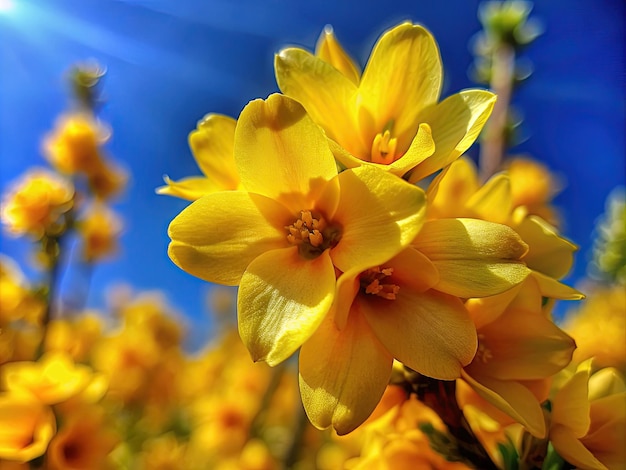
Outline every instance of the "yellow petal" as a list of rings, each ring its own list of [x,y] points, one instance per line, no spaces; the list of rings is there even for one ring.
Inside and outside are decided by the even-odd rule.
[[[591,470],[607,470],[607,467],[600,462],[577,438],[570,429],[559,424],[550,430],[550,440],[559,455],[569,463],[579,468]]]
[[[157,188],[156,193],[164,195],[168,195],[177,197],[192,201],[196,200],[207,194],[228,189],[217,185],[214,181],[204,177],[189,177],[176,181],[170,179],[169,177],[165,176],[164,179],[167,185]]]
[[[340,435],[349,433],[366,420],[380,400],[391,375],[392,365],[392,358],[376,338],[363,318],[359,315],[350,315],[345,328],[340,331],[330,317],[322,324],[311,338],[302,346],[299,363],[301,397],[307,414],[313,425],[321,429],[332,425]]]
[[[544,415],[539,402],[531,391],[519,383],[514,381],[502,381],[485,377],[474,377],[463,370],[462,377],[479,395],[497,408],[511,417],[524,426],[533,436],[541,438],[545,437],[546,433],[546,428]]]
[[[530,268],[556,279],[560,279],[568,273],[573,263],[573,253],[577,250],[577,246],[559,236],[557,230],[542,219],[535,216],[528,216],[520,224],[515,227],[518,233],[529,246],[529,251],[524,260]]]
[[[302,258],[296,246],[284,249],[270,251],[259,256],[249,265],[241,280],[238,296],[238,322],[240,335],[255,361],[262,360],[273,366],[288,358],[313,334],[328,312],[332,304],[335,288],[335,271],[327,251],[312,260]]]
[[[359,68],[344,50],[336,38],[332,27],[328,24],[324,29],[317,42],[315,54],[320,58],[333,66],[357,86],[360,79],[360,72]]]
[[[536,271],[532,271],[531,274],[532,278],[538,283],[541,293],[545,297],[563,300],[581,300],[586,296],[575,289],[560,282],[553,278]]]
[[[330,251],[335,266],[344,272],[354,269],[361,271],[381,264],[397,254],[410,243],[421,227],[425,213],[425,195],[422,190],[390,174],[369,166],[343,171],[338,177],[341,190],[339,205],[335,214],[335,220],[342,225],[342,236],[338,244]]]
[[[337,326],[340,330],[345,328],[351,308],[356,296],[360,289],[360,283],[358,277],[361,271],[357,269],[342,274],[337,280],[336,295],[335,297],[332,311],[335,322]]]
[[[447,98],[443,101],[424,109],[417,117],[418,122],[426,123],[431,127],[433,138],[435,142],[435,152],[411,173],[410,182],[416,182],[453,162],[473,144],[491,113],[497,97],[492,93],[484,90],[472,89],[462,91]]]
[[[441,291],[464,298],[489,296],[500,293],[523,281],[529,273],[524,263],[518,260],[526,253],[527,246],[513,229],[507,226],[476,219],[440,219],[426,222],[412,245],[429,258],[438,270],[441,279],[436,288]]]
[[[510,181],[507,174],[497,174],[485,183],[470,199],[467,204],[479,217],[493,222],[502,223],[506,223],[510,217],[512,206],[512,202],[510,186]]]
[[[384,33],[375,46],[363,74],[359,88],[359,94],[363,100],[361,105],[368,109],[375,122],[376,132],[382,132],[389,122],[393,121],[393,134],[398,140],[398,150],[402,153],[408,148],[416,133],[419,122],[417,117],[422,109],[438,100],[442,79],[442,68],[438,47],[432,35],[421,26],[408,23],[403,23]]]
[[[357,296],[358,311],[362,312],[375,333],[382,343],[397,360],[420,373],[440,380],[450,380],[460,377],[462,367],[470,363],[478,347],[475,328],[461,302],[456,298],[432,290],[422,293],[412,291],[409,287],[400,284],[400,289],[395,300],[389,300],[374,296]]]
[[[595,400],[616,394],[626,392],[626,386],[624,379],[616,369],[612,367],[608,367],[598,371],[591,376],[589,382],[589,399],[592,403]]]
[[[238,188],[239,180],[233,154],[233,149],[236,121],[228,116],[213,114],[207,114],[198,124],[197,129],[189,133],[189,144],[195,159],[202,172],[218,186],[225,190]]]
[[[590,417],[590,405],[588,397],[588,392],[589,370],[579,370],[558,390],[552,402],[551,418],[553,423],[566,426],[576,438],[580,438],[587,434],[591,424]]]
[[[357,95],[357,87],[344,75],[334,67],[325,61],[299,48],[288,48],[281,51],[275,58],[275,69],[278,86],[284,94],[295,99],[303,105],[313,120],[325,130],[327,137],[337,142],[352,154],[357,156],[369,154],[372,141],[364,142],[361,138],[355,114]]]
[[[466,217],[471,215],[471,211],[467,210],[459,201],[468,201],[478,191],[479,187],[476,168],[472,161],[467,158],[461,157],[445,168],[438,174],[429,186],[427,190],[427,199],[429,203],[428,214],[428,218]]]
[[[171,222],[168,233],[172,240],[169,246],[168,253],[173,262],[188,273],[208,281],[228,285],[237,285],[248,264],[263,252],[273,249],[287,246],[286,236],[284,227],[293,222],[293,215],[277,202],[262,196],[243,192],[231,191],[211,194],[199,199],[187,207]]]
[[[297,214],[299,210],[312,208],[316,197],[325,189],[327,182],[337,175],[336,164],[323,133],[319,127],[313,123],[300,104],[286,96],[275,94],[264,100],[254,100],[245,107],[239,118],[235,134],[235,159],[243,187],[248,191],[260,194],[281,202]]]

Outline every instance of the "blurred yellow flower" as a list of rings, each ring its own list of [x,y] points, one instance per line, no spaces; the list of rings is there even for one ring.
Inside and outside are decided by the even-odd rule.
[[[45,302],[30,288],[24,275],[14,260],[4,255],[0,254],[0,328],[6,327],[12,322],[19,320],[24,320],[33,325],[38,325],[42,314],[45,308]]]
[[[359,166],[366,162],[401,176],[411,172],[410,181],[415,182],[451,163],[473,143],[491,112],[496,96],[484,90],[465,90],[438,103],[442,81],[442,67],[437,45],[431,34],[421,26],[404,22],[384,33],[375,46],[362,76],[328,29],[323,32],[318,45],[317,57],[300,48],[285,48],[275,57],[275,67],[278,84],[283,93],[301,102],[314,121],[322,127],[330,140],[336,158],[347,168]]]
[[[0,398],[0,459],[12,460],[22,462],[26,462],[44,454],[50,441],[56,432],[56,422],[54,414],[50,408],[32,396],[13,393],[1,393]]]
[[[605,368],[590,376],[591,360],[581,363],[576,372],[557,392],[552,401],[552,407],[549,438],[556,450],[568,463],[584,470],[619,470],[626,461],[626,404],[626,386],[623,378],[614,368]]]
[[[111,464],[107,461],[107,457],[119,440],[115,433],[106,425],[104,417],[104,410],[98,407],[84,407],[65,417],[59,430],[50,443],[46,456],[47,467],[51,470],[87,469],[94,470],[111,468]]]
[[[86,362],[90,359],[93,348],[103,335],[103,322],[100,316],[94,312],[82,312],[80,316],[72,318],[53,320],[48,324],[46,338],[45,350],[50,351],[63,351],[67,353],[77,362]]]
[[[171,259],[184,270],[205,280],[228,285],[240,284],[238,296],[239,331],[254,360],[265,360],[272,366],[288,358],[313,334],[330,309],[335,292],[336,270],[364,269],[383,263],[406,247],[419,230],[425,202],[421,190],[373,167],[364,167],[337,173],[336,164],[323,134],[298,103],[282,95],[272,95],[266,101],[254,100],[246,106],[239,117],[234,142],[235,160],[244,190],[212,193],[194,202],[173,220],[169,229]]]
[[[101,161],[94,165],[93,169],[87,176],[88,183],[91,190],[98,199],[109,199],[121,192],[125,186],[128,179],[128,176],[125,170],[115,163]]]
[[[56,404],[67,400],[81,393],[90,383],[93,378],[93,372],[88,366],[74,363],[70,356],[62,352],[47,352],[36,362],[26,361],[6,363],[0,367],[0,372],[5,389],[14,393],[25,393],[35,397],[45,404]]]
[[[72,113],[60,117],[57,121],[54,129],[45,139],[43,145],[43,153],[51,164],[59,171],[71,175],[80,172],[87,174],[93,173],[95,167],[99,164],[101,159],[100,146],[106,142],[110,135],[110,131],[100,124],[96,122],[94,117],[86,113]]]
[[[206,194],[223,190],[234,190],[240,188],[240,182],[235,163],[233,149],[236,121],[229,117],[216,114],[208,114],[198,123],[197,128],[189,134],[189,144],[196,162],[204,176],[187,177],[175,182],[168,177],[164,178],[167,185],[156,189],[157,193],[174,196],[189,200],[195,200]]]
[[[9,233],[16,236],[27,235],[37,239],[41,238],[44,234],[57,235],[65,229],[65,223],[62,216],[72,208],[74,200],[74,188],[71,183],[58,175],[48,170],[40,168],[30,170],[17,181],[13,185],[3,196],[1,218]]]
[[[96,202],[86,209],[85,214],[77,221],[76,228],[82,240],[82,251],[84,260],[88,262],[93,262],[100,261],[104,258],[114,253],[117,249],[117,242],[122,229],[122,223],[118,215],[102,203]]]

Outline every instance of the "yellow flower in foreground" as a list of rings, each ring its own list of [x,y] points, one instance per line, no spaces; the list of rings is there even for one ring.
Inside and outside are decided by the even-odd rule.
[[[65,224],[62,218],[63,214],[73,207],[74,189],[72,184],[49,170],[38,168],[30,171],[21,177],[3,197],[1,217],[9,232],[14,235],[28,235],[37,239],[42,237],[45,233],[57,234],[64,230]]]
[[[411,171],[410,181],[417,181],[451,163],[473,143],[491,112],[496,96],[484,90],[464,90],[438,103],[442,80],[442,67],[437,45],[431,34],[421,26],[403,23],[384,33],[375,46],[361,78],[351,61],[326,30],[323,34],[317,57],[302,49],[286,48],[275,57],[275,67],[278,84],[283,93],[301,102],[314,121],[324,129],[337,159],[348,168],[358,167],[365,162],[402,176]]]
[[[236,121],[229,117],[216,114],[207,114],[198,124],[196,129],[189,134],[189,144],[194,157],[204,176],[187,177],[175,182],[168,177],[164,178],[167,185],[157,189],[157,193],[170,195],[189,200],[195,200],[206,194],[223,190],[234,190],[240,188],[240,181],[234,160],[233,149]]]
[[[350,432],[370,415],[379,401],[389,381],[394,358],[421,374],[440,379],[451,380],[460,377],[462,367],[470,363],[476,351],[477,343],[475,328],[461,301],[457,298],[429,289],[428,281],[419,277],[424,265],[424,256],[408,247],[398,255],[379,266],[362,271],[358,268],[345,273],[338,279],[337,294],[333,313],[303,346],[300,355],[300,385],[304,407],[312,423],[321,428],[333,425],[340,435]]]
[[[556,394],[552,402],[550,433],[549,437],[555,449],[567,462],[585,470],[607,469],[612,470],[621,469],[626,461],[626,449],[623,444],[626,440],[626,387],[623,377],[612,368],[605,368],[590,376],[591,361],[586,361],[579,366],[577,371],[562,387]]]
[[[525,283],[500,295],[481,299],[471,299],[465,302],[478,331],[478,350],[475,357],[462,373],[462,378],[473,388],[475,392],[494,406],[523,425],[530,433],[539,438],[545,437],[546,429],[541,403],[547,398],[551,377],[569,364],[575,345],[574,340],[558,328],[541,310],[542,297],[536,282],[530,277]]]
[[[62,352],[48,352],[42,356],[38,362],[23,361],[4,364],[0,369],[6,390],[16,393],[25,393],[37,397],[43,404],[56,404],[67,400],[81,393],[90,383],[93,378],[93,371],[87,366],[74,363],[69,355]]]
[[[78,172],[91,173],[101,160],[100,147],[110,137],[110,132],[97,123],[93,117],[85,113],[74,113],[62,117],[58,120],[52,133],[44,139],[43,153],[53,166],[61,172],[72,175]]]
[[[0,397],[0,459],[5,459],[26,462],[42,455],[46,450],[51,439],[56,431],[56,423],[54,414],[50,408],[36,399],[26,395],[10,393],[2,393]]]
[[[422,190],[376,168],[364,167],[337,173],[336,164],[325,137],[298,103],[282,95],[272,95],[266,101],[256,100],[248,104],[241,113],[235,133],[234,155],[243,190],[211,193],[195,201],[173,220],[169,229],[171,240],[169,255],[178,266],[190,273],[208,281],[229,285],[240,285],[238,296],[238,321],[240,334],[254,360],[264,360],[273,365],[285,360],[309,338],[323,321],[332,304],[335,295],[336,271],[362,270],[384,263],[408,245],[420,228],[425,201]]]

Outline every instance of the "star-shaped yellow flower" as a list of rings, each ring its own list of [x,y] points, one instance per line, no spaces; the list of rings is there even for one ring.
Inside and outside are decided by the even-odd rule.
[[[300,104],[284,95],[272,95],[265,101],[257,99],[246,106],[239,117],[234,140],[234,157],[243,190],[212,193],[197,199],[171,222],[169,255],[176,264],[188,272],[208,281],[228,285],[239,285],[238,302],[238,321],[240,334],[254,360],[265,360],[272,366],[286,359],[308,339],[323,321],[335,297],[336,271],[362,270],[384,263],[408,245],[420,229],[424,213],[424,191],[387,173],[371,167],[356,168],[338,174],[336,164],[323,132],[314,124]]]
[[[437,45],[431,34],[424,27],[406,22],[384,33],[375,46],[362,76],[354,64],[341,48],[327,28],[318,45],[318,56],[299,48],[285,48],[275,58],[276,77],[281,91],[302,103],[315,122],[325,130],[337,159],[348,168],[360,166],[366,162],[401,176],[410,172],[410,181],[415,182],[451,163],[473,143],[491,112],[496,96],[487,91],[475,89],[464,90],[438,103],[442,81],[442,65]]]

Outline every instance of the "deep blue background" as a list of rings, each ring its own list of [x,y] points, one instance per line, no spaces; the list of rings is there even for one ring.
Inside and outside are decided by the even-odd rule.
[[[481,28],[476,16],[478,0],[399,1],[221,0],[12,0],[13,8],[0,14],[0,182],[2,190],[31,164],[46,165],[40,153],[40,140],[69,102],[64,75],[72,63],[94,58],[109,69],[102,88],[107,102],[100,116],[115,130],[107,151],[132,172],[131,185],[115,205],[126,221],[121,254],[114,260],[97,266],[88,304],[102,307],[106,288],[119,281],[129,282],[135,289],[162,289],[173,305],[196,322],[192,340],[197,343],[211,325],[204,315],[207,284],[177,269],[166,256],[168,222],[186,205],[186,201],[155,195],[154,188],[162,184],[163,173],[175,179],[198,173],[187,145],[187,134],[204,114],[215,111],[236,117],[247,101],[277,91],[273,71],[273,54],[286,45],[300,45],[312,49],[324,25],[331,24],[343,45],[363,65],[376,38],[387,28],[406,18],[426,25],[438,39],[445,70],[443,97],[474,85],[466,74],[472,58],[467,41]],[[620,0],[545,0],[537,2],[532,15],[545,25],[545,32],[524,54],[534,63],[535,73],[514,99],[525,118],[524,131],[529,138],[515,149],[543,161],[567,182],[557,201],[566,222],[564,234],[582,247],[569,283],[574,283],[585,274],[594,221],[604,209],[605,198],[613,187],[624,184],[624,2]],[[25,263],[28,243],[3,236],[0,250]]]

